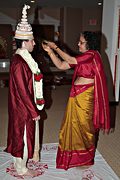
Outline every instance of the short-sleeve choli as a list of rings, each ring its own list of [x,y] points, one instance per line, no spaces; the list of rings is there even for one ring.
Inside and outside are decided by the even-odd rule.
[[[76,56],[77,64],[70,64],[69,63],[70,67],[75,68],[77,78],[78,77],[93,78],[94,78],[94,65],[93,60],[95,52],[93,51],[88,51],[83,54]]]

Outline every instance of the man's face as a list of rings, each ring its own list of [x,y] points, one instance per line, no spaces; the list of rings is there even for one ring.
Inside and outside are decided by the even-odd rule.
[[[35,42],[33,38],[32,40],[24,41],[25,47],[29,52],[32,52],[34,48]]]

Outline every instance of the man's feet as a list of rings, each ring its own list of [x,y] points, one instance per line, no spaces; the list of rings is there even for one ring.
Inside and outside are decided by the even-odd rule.
[[[38,162],[40,160],[39,151],[34,151],[34,154],[32,160],[36,162]]]

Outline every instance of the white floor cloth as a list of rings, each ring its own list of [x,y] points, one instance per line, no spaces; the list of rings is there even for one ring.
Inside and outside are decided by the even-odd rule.
[[[37,177],[35,177],[34,176],[34,180],[120,180],[120,179],[114,172],[104,159],[101,154],[97,151],[96,152],[95,160],[95,164],[89,168],[87,169],[76,168],[72,168],[66,171],[65,170],[57,169],[54,167],[56,166],[55,164],[57,148],[58,144],[56,143],[51,143],[49,144],[43,144],[43,146],[41,152],[41,164],[46,164],[48,165],[48,169],[45,170],[44,174],[41,175]],[[12,176],[7,173],[6,174],[6,169],[10,164],[12,162],[12,158],[10,154],[3,152],[3,148],[0,148],[0,180],[14,180],[18,178]],[[33,179],[33,178],[29,178],[29,179]]]

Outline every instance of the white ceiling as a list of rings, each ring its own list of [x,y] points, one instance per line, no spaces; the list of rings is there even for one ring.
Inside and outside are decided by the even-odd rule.
[[[30,0],[0,0],[0,8],[4,7],[8,8],[9,7],[23,7],[24,4],[30,4],[30,6],[48,7],[80,7],[78,8],[83,7],[96,7],[98,6],[98,2],[103,2],[103,0],[35,0],[34,6],[33,3],[31,6]]]

